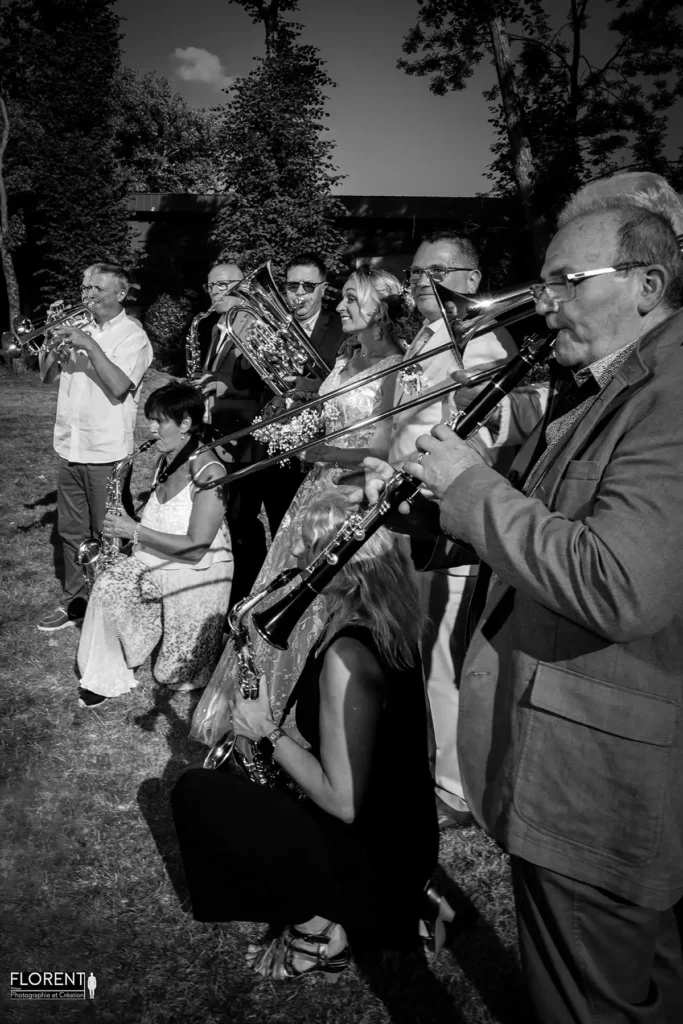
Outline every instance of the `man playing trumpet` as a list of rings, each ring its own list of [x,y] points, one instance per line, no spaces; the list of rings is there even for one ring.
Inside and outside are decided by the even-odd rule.
[[[87,601],[86,587],[76,555],[80,544],[91,536],[99,537],[105,513],[107,485],[114,464],[133,451],[133,438],[141,381],[152,360],[152,348],[143,328],[124,311],[123,302],[129,289],[129,280],[124,269],[112,264],[96,262],[83,273],[82,300],[92,311],[95,322],[81,329],[66,326],[55,329],[52,347],[40,354],[41,380],[48,385],[59,378],[59,389],[53,446],[59,457],[57,488],[58,531],[63,546],[65,574],[62,603],[37,624],[42,631],[54,631],[72,624],[83,616]]]

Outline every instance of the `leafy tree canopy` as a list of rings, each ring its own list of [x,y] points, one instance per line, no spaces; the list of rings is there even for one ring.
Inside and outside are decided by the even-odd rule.
[[[129,256],[125,202],[125,179],[113,154],[112,132],[115,104],[113,87],[119,68],[119,20],[114,12],[115,0],[8,0],[0,10],[0,89],[7,99],[12,129],[6,154],[9,189],[28,193],[29,232],[40,253],[40,265],[33,275],[42,299],[77,298],[81,268],[98,259],[127,261]]]
[[[332,161],[333,143],[323,137],[325,113],[325,90],[333,86],[315,47],[291,41],[291,22],[288,31],[280,33],[265,57],[257,60],[256,69],[235,83],[230,101],[224,106],[225,154],[222,169],[226,201],[217,219],[214,236],[221,257],[252,269],[269,258],[279,269],[295,251],[307,250],[316,251],[332,270],[341,267],[338,256],[344,241],[333,224],[344,209],[330,191],[341,178]],[[238,1],[247,8],[259,5]],[[285,9],[295,9],[290,2]]]
[[[491,51],[491,20],[501,18],[514,52],[514,70],[535,165],[537,204],[550,211],[583,182],[627,165],[660,172],[683,185],[681,162],[666,158],[670,111],[683,95],[683,3],[672,0],[570,0],[562,19],[551,16],[551,5],[537,0],[505,0],[481,5],[459,0],[421,0],[418,22],[404,40],[403,51],[411,58],[398,61],[406,73],[429,76],[431,90],[439,95],[465,88],[475,68]],[[499,102],[500,94],[498,85],[484,93],[492,106],[496,134],[495,157],[489,173],[499,194],[509,194],[515,187],[506,128]],[[591,33],[591,18],[604,17],[609,10],[609,50],[598,55]]]
[[[120,67],[115,80],[115,114],[113,120],[114,152],[122,167],[129,192],[210,194],[219,191],[218,165],[221,149],[221,119],[215,110],[193,109],[172,88],[168,80],[153,73],[138,75],[129,68]]]

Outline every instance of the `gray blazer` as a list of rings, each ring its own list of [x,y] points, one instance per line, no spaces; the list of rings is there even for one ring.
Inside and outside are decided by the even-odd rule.
[[[440,505],[440,526],[446,536],[466,542],[498,575],[466,655],[461,681],[458,745],[466,797],[476,817],[512,854],[658,910],[672,906],[683,894],[683,482],[683,312],[679,312],[647,334],[592,407],[564,439],[542,471],[531,473],[532,496],[526,497],[488,466],[470,468],[450,487]],[[436,553],[427,569],[462,559],[462,549]],[[535,430],[512,467],[523,471],[538,438]]]

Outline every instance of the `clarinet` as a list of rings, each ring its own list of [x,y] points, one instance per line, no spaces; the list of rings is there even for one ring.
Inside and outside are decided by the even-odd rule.
[[[385,521],[397,513],[402,502],[411,503],[420,491],[422,483],[401,470],[391,478],[377,503],[364,512],[353,513],[335,536],[306,569],[300,572],[300,583],[288,594],[265,611],[252,616],[253,625],[266,642],[277,649],[285,650],[292,630],[310,605],[339,571]],[[513,359],[506,363],[465,411],[457,416],[451,426],[457,436],[466,440],[478,430],[505,396],[511,392],[534,365],[547,357],[554,342],[556,331],[544,336],[534,335]]]

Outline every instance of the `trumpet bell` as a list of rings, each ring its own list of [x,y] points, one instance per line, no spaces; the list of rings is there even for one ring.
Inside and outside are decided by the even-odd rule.
[[[2,332],[1,344],[3,353],[8,357],[13,359],[21,357],[22,352],[22,346],[17,342],[15,337],[11,331]]]

